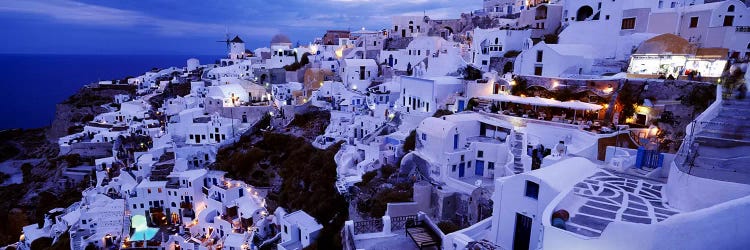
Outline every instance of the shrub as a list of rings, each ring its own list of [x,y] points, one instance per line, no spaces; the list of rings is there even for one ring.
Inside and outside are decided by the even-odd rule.
[[[442,109],[438,109],[433,115],[433,117],[438,118],[443,117],[441,116],[449,115],[453,114],[453,112],[449,110]]]
[[[362,185],[366,185],[369,184],[372,179],[373,179],[377,176],[377,172],[375,171],[370,171],[363,174],[362,179]]]
[[[445,234],[448,234],[459,230],[460,228],[459,226],[450,221],[441,221],[437,223],[438,228]]]
[[[406,153],[410,152],[414,150],[416,146],[416,130],[412,130],[410,134],[406,137],[403,146],[403,152]]]

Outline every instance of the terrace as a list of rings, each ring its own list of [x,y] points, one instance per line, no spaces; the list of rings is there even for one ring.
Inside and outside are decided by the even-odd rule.
[[[604,170],[598,172],[576,184],[573,189],[558,205],[555,211],[564,209],[570,213],[570,219],[561,228],[565,230],[587,238],[599,238],[610,223],[624,222],[646,224],[654,224],[662,221],[680,212],[668,205],[664,199],[663,193],[665,184],[657,181],[640,177],[611,172]]]

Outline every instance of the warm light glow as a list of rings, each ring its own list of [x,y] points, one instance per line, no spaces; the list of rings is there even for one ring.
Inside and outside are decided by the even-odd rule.
[[[559,86],[559,83],[557,81],[553,81],[552,84],[552,88],[555,88]]]
[[[523,94],[519,95],[522,97],[527,97]]]
[[[343,57],[343,47],[338,48],[335,52],[335,54],[338,60],[339,59],[342,57]]]
[[[269,112],[270,117],[271,116],[274,116],[274,113],[273,112]]]
[[[387,116],[391,119],[395,118],[395,114],[393,113],[392,113]]]
[[[602,105],[604,109],[607,109],[609,105],[606,103]]]
[[[513,80],[509,82],[510,86],[515,86],[516,84],[517,83]]]
[[[613,90],[613,88],[611,87],[609,87],[605,89],[604,88],[603,92],[608,94],[612,92]]]
[[[353,90],[357,90],[357,86],[355,85],[353,85],[352,88]]]

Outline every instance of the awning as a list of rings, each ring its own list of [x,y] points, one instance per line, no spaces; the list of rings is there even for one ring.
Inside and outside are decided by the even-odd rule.
[[[536,106],[554,107],[578,110],[599,110],[603,108],[601,105],[594,104],[582,102],[577,100],[573,101],[563,102],[551,99],[539,97],[523,97],[511,95],[499,94],[495,94],[493,95],[485,96],[483,98],[495,101],[515,103]]]

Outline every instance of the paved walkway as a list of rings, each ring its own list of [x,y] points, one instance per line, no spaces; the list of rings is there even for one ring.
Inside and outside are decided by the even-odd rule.
[[[679,212],[666,204],[663,200],[663,184],[651,180],[604,171],[599,172],[577,184],[573,191],[575,195],[567,199],[582,199],[582,206],[576,211],[570,211],[571,219],[566,224],[566,230],[590,237],[599,237],[610,222],[619,221],[647,224],[657,223]]]

